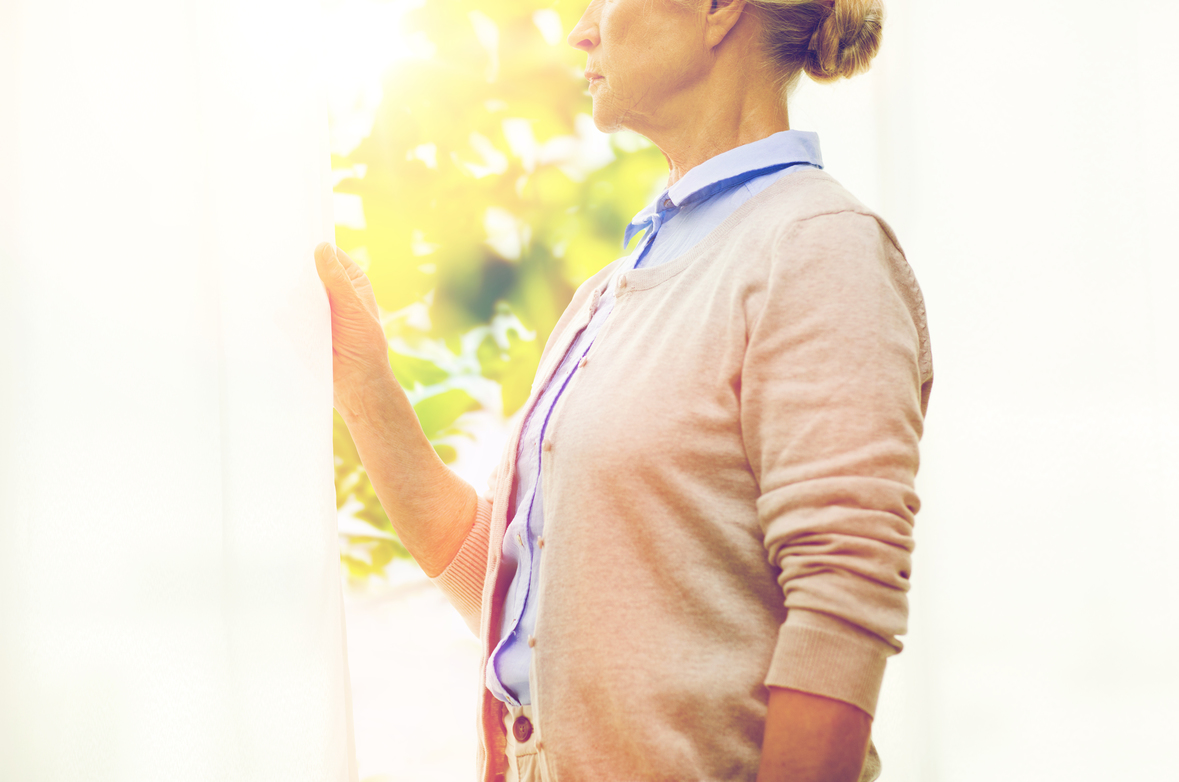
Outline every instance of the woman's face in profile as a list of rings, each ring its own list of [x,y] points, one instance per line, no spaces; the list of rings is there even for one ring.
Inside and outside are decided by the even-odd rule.
[[[659,127],[668,107],[703,71],[704,55],[702,15],[698,0],[593,0],[568,37],[569,43],[587,53],[586,77],[590,80],[589,92],[593,100],[593,117],[598,128],[606,133],[626,127],[640,131],[650,127]]]

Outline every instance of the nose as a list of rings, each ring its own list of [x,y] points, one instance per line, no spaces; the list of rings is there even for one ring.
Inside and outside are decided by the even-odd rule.
[[[581,17],[568,36],[567,42],[572,46],[588,53],[600,43],[600,37],[598,27],[599,7],[601,0],[592,0]]]

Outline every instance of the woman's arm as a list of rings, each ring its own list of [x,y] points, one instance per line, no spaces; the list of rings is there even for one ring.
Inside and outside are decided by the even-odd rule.
[[[869,743],[872,718],[864,711],[841,701],[785,688],[771,687],[758,782],[855,782],[860,778]]]
[[[477,502],[475,490],[444,465],[423,432],[415,412],[388,363],[388,348],[372,289],[362,270],[343,252],[325,243],[315,249],[316,267],[328,293],[332,315],[334,403],[349,429],[367,474],[384,509],[404,546],[431,578],[442,572],[459,550],[475,522]]]
[[[446,568],[460,548],[475,521],[477,498],[475,490],[443,463],[423,433],[415,413],[390,368],[385,374],[371,377],[350,408],[341,412],[374,489],[400,540],[428,576],[435,577]]]
[[[777,567],[787,613],[765,682],[771,693],[763,750],[762,779],[857,779],[864,762],[868,733],[887,659],[902,648],[897,636],[905,632],[914,520],[919,504],[913,488],[930,370],[920,293],[890,233],[870,215],[848,210],[815,216],[794,225],[775,242],[766,288],[749,301],[751,320],[742,379],[742,430],[761,493],[757,503],[770,561]]]

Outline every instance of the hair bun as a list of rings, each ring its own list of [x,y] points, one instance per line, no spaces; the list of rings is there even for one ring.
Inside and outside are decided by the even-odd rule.
[[[842,77],[850,77],[867,70],[871,61],[879,49],[884,12],[881,0],[835,0],[829,4],[830,11],[821,19],[814,31],[803,67],[808,76],[815,81],[826,82]]]

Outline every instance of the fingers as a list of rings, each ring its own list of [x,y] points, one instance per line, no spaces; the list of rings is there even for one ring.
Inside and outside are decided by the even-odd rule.
[[[354,282],[359,278],[363,278],[363,271],[340,249],[333,247],[330,243],[324,242],[317,246],[315,250],[315,257],[317,270],[330,295],[346,295],[354,293]]]
[[[330,288],[343,270],[338,261],[333,246],[326,241],[316,246],[314,255],[317,271],[322,281]]]
[[[380,322],[379,310],[373,297],[370,284],[362,269],[342,250],[326,242],[317,246],[314,252],[317,271],[325,287],[334,312],[343,313],[364,314]]]
[[[352,281],[338,257],[344,254],[329,243],[324,242],[317,246],[314,253],[317,271],[332,303],[333,310],[339,308],[350,309],[359,305]]]
[[[334,249],[331,243],[327,242],[322,242],[315,247],[314,254],[317,266],[334,258]]]
[[[349,278],[354,279],[358,276],[363,274],[363,270],[340,248],[335,248],[335,254],[336,258],[339,262],[347,274]]]
[[[315,249],[315,257],[317,270],[324,283],[330,286],[337,280],[346,280],[351,284],[360,278],[364,277],[364,272],[342,249],[333,247],[331,243],[325,242],[318,245]]]

